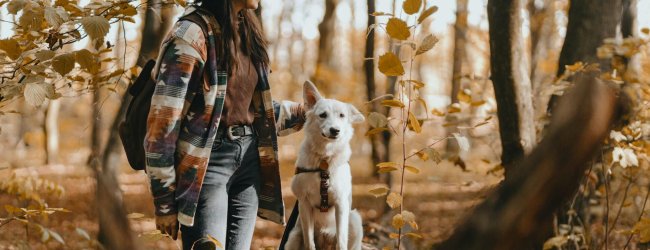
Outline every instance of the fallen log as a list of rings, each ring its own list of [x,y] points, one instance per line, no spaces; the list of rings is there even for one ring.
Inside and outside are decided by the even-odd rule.
[[[472,214],[458,227],[450,238],[438,245],[434,249],[464,250],[519,249],[541,248],[548,229],[553,220],[553,214],[576,192],[585,171],[613,124],[621,119],[626,110],[616,88],[602,82],[591,75],[584,75],[577,78],[576,84],[559,102],[545,137],[531,153],[512,168],[511,173],[489,197],[474,210]]]

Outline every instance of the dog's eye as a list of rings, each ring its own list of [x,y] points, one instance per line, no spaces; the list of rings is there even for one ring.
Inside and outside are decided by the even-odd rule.
[[[344,118],[345,116],[345,115],[341,113],[340,116],[340,118]]]
[[[325,113],[322,113],[318,116],[321,118],[327,118],[327,113],[323,112]]]

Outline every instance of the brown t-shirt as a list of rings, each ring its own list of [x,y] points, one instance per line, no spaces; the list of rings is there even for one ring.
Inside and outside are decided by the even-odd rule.
[[[249,56],[245,55],[238,45],[238,51],[237,56],[238,60],[236,60],[238,64],[235,72],[229,78],[226,94],[225,102],[222,114],[221,121],[225,126],[238,125],[251,125],[254,118],[254,112],[251,103],[253,94],[258,81],[258,74]]]

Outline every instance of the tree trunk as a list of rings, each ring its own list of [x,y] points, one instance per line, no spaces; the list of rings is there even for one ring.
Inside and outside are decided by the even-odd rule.
[[[554,212],[566,201],[575,194],[585,170],[610,129],[611,125],[622,117],[623,109],[616,90],[591,77],[584,77],[576,87],[560,101],[560,108],[553,118],[547,135],[531,154],[510,170],[510,177],[505,179],[494,193],[478,206],[465,222],[457,228],[451,237],[436,248],[440,250],[451,249],[477,250],[508,249],[528,249],[532,246],[541,247],[545,239],[541,228],[547,227],[551,224]]]
[[[637,0],[623,0],[623,11],[621,23],[621,33],[624,38],[634,36],[634,31],[636,27],[637,9]]]
[[[368,16],[367,26],[369,30],[365,46],[364,63],[364,69],[366,80],[366,92],[368,101],[370,101],[377,97],[377,92],[375,78],[375,63],[374,59],[375,51],[375,31],[369,29],[376,24],[376,18],[371,15]],[[391,135],[390,132],[384,131],[384,132],[371,136],[372,152],[372,158],[373,166],[375,166],[379,163],[389,161],[389,147]],[[391,174],[380,174],[375,171],[372,173],[390,188],[391,183]],[[386,115],[388,114],[388,108],[380,106],[379,102],[372,102],[371,111],[380,113]],[[369,14],[374,13],[376,9],[375,0],[367,0],[368,12]],[[393,92],[389,90],[388,92]]]
[[[502,148],[501,164],[505,167],[507,177],[513,164],[531,150],[536,141],[536,136],[534,124],[534,113],[532,101],[528,58],[526,54],[524,38],[521,33],[522,27],[522,19],[520,12],[524,3],[523,0],[506,1],[488,0],[488,13],[491,57],[491,78],[494,88],[497,103],[500,133]]]
[[[319,33],[319,45],[318,50],[316,70],[314,77],[316,86],[325,93],[330,93],[329,87],[332,86],[329,84],[325,84],[321,79],[325,73],[331,70],[330,59],[333,50],[335,21],[336,21],[335,15],[335,11],[338,0],[325,0],[325,11],[323,19],[318,27]]]
[[[122,97],[120,106],[112,121],[107,140],[102,150],[93,148],[93,153],[95,157],[92,160],[92,165],[97,183],[96,188],[96,202],[99,212],[99,227],[98,240],[102,245],[108,249],[136,249],[133,234],[130,228],[130,223],[123,203],[122,194],[118,178],[119,174],[120,146],[118,132],[118,126],[123,119],[129,103],[129,94],[125,92]],[[121,43],[116,43],[118,44],[114,51],[117,57],[121,57],[127,48]],[[118,30],[116,40],[125,39],[122,35],[122,25]],[[98,108],[99,103],[95,101],[93,107],[94,109]],[[95,97],[99,93],[99,89],[95,89]],[[93,142],[94,147],[98,147],[97,142]],[[98,139],[98,137],[93,136],[93,140]],[[156,35],[163,36],[164,32]],[[97,112],[95,116],[100,117]]]
[[[467,15],[468,17],[467,8],[468,0],[457,0],[456,20],[454,27],[454,48],[453,57],[452,80],[452,86],[450,94],[451,103],[458,103],[458,95],[461,88],[463,60],[465,56],[466,47],[465,47],[467,24]],[[455,140],[448,140],[447,143],[446,152],[448,156],[453,156],[458,154],[459,147],[458,144]],[[459,120],[457,114],[451,114],[447,116],[447,124],[457,124]],[[450,126],[446,129],[448,138],[453,133],[457,132],[456,126]]]
[[[537,14],[531,14],[531,18],[536,15],[540,26],[536,32],[531,28],[531,34],[537,33],[537,35],[531,35],[532,46],[531,75],[531,82],[535,105],[535,117],[543,116],[546,112],[546,105],[548,102],[548,96],[542,95],[542,91],[546,85],[552,83],[555,78],[556,69],[550,69],[544,65],[556,65],[560,53],[555,52],[561,48],[556,47],[557,42],[560,38],[560,34],[557,30],[557,24],[554,17],[557,10],[553,0],[545,0],[544,8],[535,12]],[[553,64],[548,63],[553,61]]]
[[[124,93],[120,107],[111,125],[109,137],[104,148],[103,154],[97,156],[93,161],[101,166],[95,165],[95,176],[97,181],[96,194],[99,211],[99,222],[100,228],[98,238],[99,242],[108,249],[134,249],[136,248],[127,216],[127,212],[123,204],[122,193],[117,176],[118,176],[119,160],[121,155],[117,154],[119,147],[118,127],[126,112],[128,105],[128,93]]]
[[[364,59],[363,63],[365,75],[367,100],[370,101],[377,97],[375,79],[375,65],[374,61],[375,41],[375,31],[370,29],[375,23],[375,17],[369,14],[367,23],[368,31],[365,47]],[[385,144],[382,143],[382,135],[375,135],[371,137],[372,151],[372,158],[373,166],[378,164],[378,163],[386,161],[386,154]],[[367,0],[368,12],[370,14],[375,12],[375,0]],[[371,112],[378,112],[382,107],[377,102],[373,102],[371,108]]]
[[[580,61],[586,63],[599,63],[602,71],[607,71],[611,69],[610,62],[606,59],[598,59],[597,54],[597,48],[601,46],[604,39],[616,37],[616,27],[621,22],[622,8],[622,0],[597,1],[587,0],[571,0],[570,5],[565,42],[561,51],[557,76],[563,75],[566,66]]]
[[[558,65],[557,76],[562,76],[565,72],[567,66],[578,62],[582,62],[588,64],[598,63],[602,72],[610,71],[611,67],[608,59],[599,59],[597,56],[597,50],[603,43],[603,39],[616,37],[617,29],[617,25],[620,23],[623,10],[623,0],[600,1],[578,0],[571,0],[568,15],[568,22],[565,40],[560,55]],[[581,219],[587,228],[590,226],[591,220],[588,209],[590,197],[585,197],[576,201],[574,207],[570,207],[570,204],[566,204],[557,210],[558,224],[567,224],[569,221],[568,210],[574,210],[576,214],[575,216]],[[552,95],[545,110],[550,114],[554,115],[555,104],[558,96]],[[597,171],[597,174],[602,175],[605,173]]]
[[[148,60],[157,58],[160,45],[166,34],[169,30],[174,21],[173,15],[174,9],[171,5],[165,3],[161,0],[147,0],[147,8],[144,19],[144,26],[142,32],[142,41],[139,55],[137,61],[137,65],[143,67]]]
[[[53,164],[58,163],[59,143],[59,135],[58,120],[61,103],[59,98],[55,100],[49,100],[48,106],[45,115],[45,121],[44,128],[45,126],[46,154],[46,164]]]

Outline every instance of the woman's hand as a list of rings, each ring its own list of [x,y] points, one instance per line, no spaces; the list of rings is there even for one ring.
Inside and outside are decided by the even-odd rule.
[[[172,215],[156,216],[155,215],[156,227],[156,228],[162,232],[164,234],[171,236],[173,240],[176,240],[178,235],[178,223],[177,214],[170,214]]]

